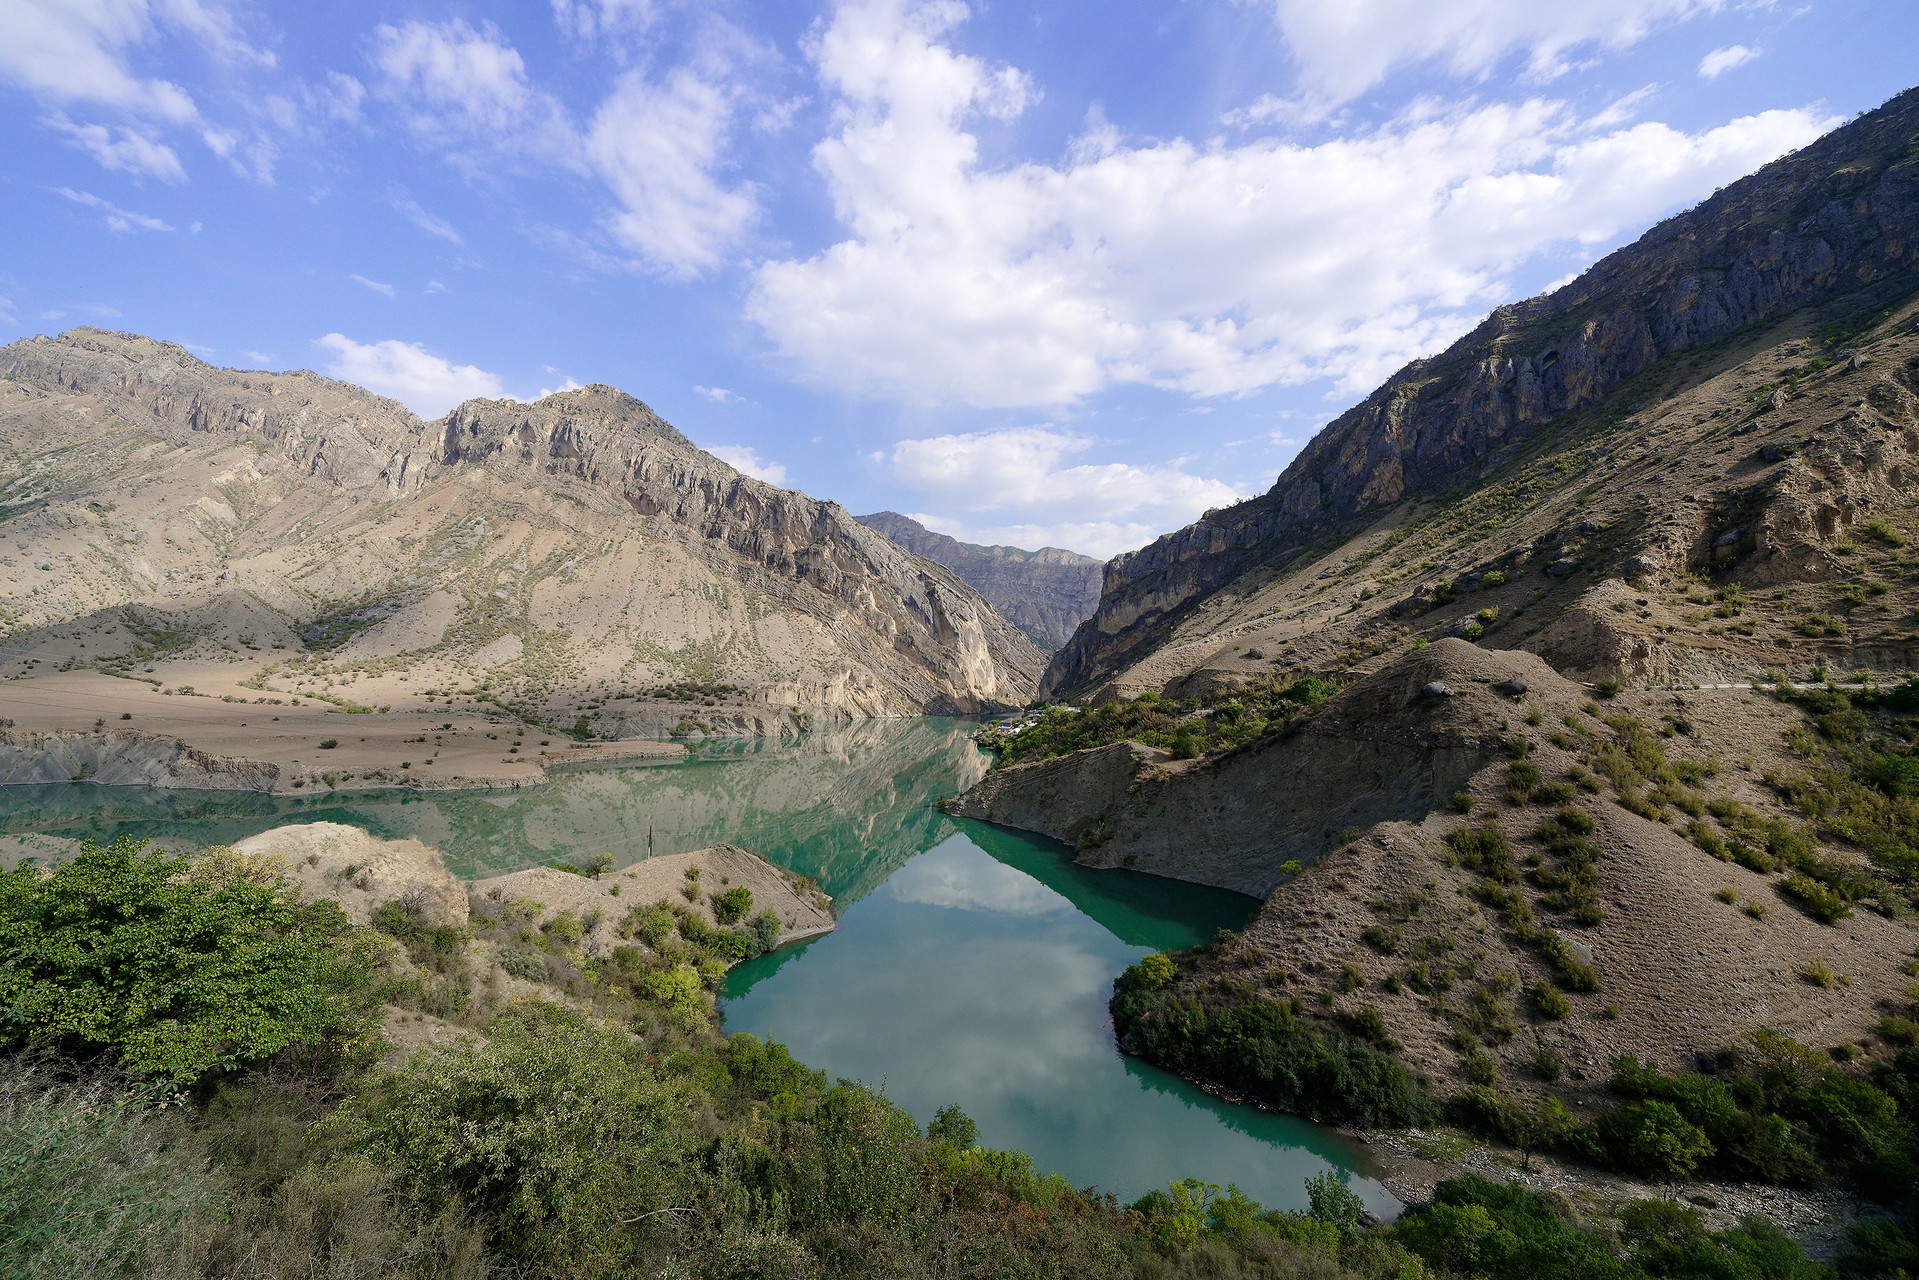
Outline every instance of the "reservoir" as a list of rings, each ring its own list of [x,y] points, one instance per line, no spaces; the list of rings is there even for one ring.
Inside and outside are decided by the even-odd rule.
[[[1028,1151],[1039,1169],[1130,1199],[1182,1177],[1236,1185],[1269,1207],[1304,1209],[1304,1179],[1329,1168],[1345,1169],[1370,1209],[1389,1217],[1398,1205],[1366,1172],[1363,1148],[1321,1126],[1214,1098],[1182,1079],[1119,1053],[1105,1009],[1114,977],[1149,951],[1190,946],[1245,923],[1258,904],[1243,896],[1132,872],[1083,869],[1054,841],[942,815],[935,801],[976,781],[986,764],[961,721],[920,719],[829,725],[798,740],[704,743],[689,762],[561,773],[545,785],[495,792],[381,792],[304,798],[78,785],[0,789],[0,837],[8,856],[56,850],[44,836],[109,840],[128,833],[180,848],[226,843],[293,821],[347,822],[384,838],[413,837],[439,848],[455,875],[472,878],[607,852],[620,864],[726,841],[820,882],[840,911],[838,931],[735,967],[720,993],[725,1029],[772,1037],[830,1077],[864,1080],[925,1123],[939,1107],[957,1103],[978,1123],[982,1144]]]

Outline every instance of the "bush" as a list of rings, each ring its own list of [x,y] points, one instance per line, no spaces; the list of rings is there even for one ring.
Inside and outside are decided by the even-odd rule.
[[[194,875],[186,859],[146,849],[146,842],[124,837],[106,848],[87,840],[73,860],[49,874],[28,863],[0,878],[0,1007],[7,1009],[7,1037],[91,1050],[112,1048],[130,1070],[181,1081],[272,1055],[291,1045],[353,1040],[371,1032],[371,957],[352,943],[347,920],[334,901],[300,904],[284,891],[284,881],[244,870],[220,877]]]
[[[1345,1120],[1368,1125],[1409,1125],[1436,1114],[1434,1102],[1406,1067],[1388,1052],[1334,1030],[1317,1028],[1300,1018],[1291,1004],[1259,996],[1237,997],[1217,992],[1182,997],[1169,988],[1154,988],[1127,979],[1141,968],[1136,966],[1120,979],[1112,1005],[1115,1027],[1129,1051],[1182,1072],[1206,1077],[1254,1094],[1277,1107],[1321,1120]]]
[[[1536,986],[1533,993],[1536,1004],[1541,1015],[1552,1020],[1560,1020],[1570,1015],[1572,1011],[1572,1004],[1564,994],[1550,984],[1542,982]]]
[[[1625,1172],[1664,1182],[1679,1181],[1691,1175],[1700,1163],[1714,1154],[1715,1149],[1703,1130],[1685,1119],[1672,1104],[1660,1101],[1641,1101],[1617,1109],[1597,1119],[1588,1132],[1593,1151],[1601,1160]]]
[[[1792,901],[1806,914],[1823,923],[1831,924],[1851,914],[1851,905],[1845,898],[1817,880],[1802,873],[1794,873],[1777,885],[1778,892]]]
[[[730,925],[746,918],[752,909],[753,897],[750,891],[743,886],[735,886],[711,897],[716,920],[723,925]]]
[[[754,918],[750,927],[752,934],[761,954],[771,951],[778,946],[782,931],[780,920],[775,914],[769,911],[764,911]]]
[[[552,1274],[599,1275],[620,1267],[631,1248],[627,1220],[667,1204],[675,1168],[690,1150],[685,1115],[672,1089],[655,1077],[631,1039],[622,1032],[553,1006],[536,1006],[493,1023],[487,1044],[421,1051],[397,1069],[378,1077],[357,1110],[361,1140],[371,1155],[395,1170],[417,1198],[429,1205],[457,1200],[484,1217],[499,1251]]]

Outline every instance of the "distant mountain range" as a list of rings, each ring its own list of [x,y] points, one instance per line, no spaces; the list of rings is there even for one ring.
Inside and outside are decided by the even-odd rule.
[[[936,532],[897,512],[884,511],[856,518],[861,524],[876,529],[909,551],[948,567],[1050,655],[1062,647],[1081,623],[1092,614],[1099,601],[1104,561],[1051,546],[1033,552],[1010,546],[969,544]]]

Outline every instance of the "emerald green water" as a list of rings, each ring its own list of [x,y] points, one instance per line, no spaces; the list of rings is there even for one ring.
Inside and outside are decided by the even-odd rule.
[[[290,822],[342,821],[387,838],[414,837],[439,848],[457,875],[487,875],[606,851],[622,863],[726,840],[818,880],[842,911],[838,931],[735,968],[721,993],[726,1028],[770,1035],[831,1077],[867,1080],[924,1123],[938,1107],[957,1102],[978,1122],[983,1143],[1029,1151],[1040,1168],[1130,1199],[1182,1176],[1236,1184],[1269,1206],[1304,1208],[1303,1179],[1331,1166],[1353,1171],[1353,1187],[1384,1217],[1398,1206],[1365,1172],[1363,1150],[1324,1128],[1213,1098],[1185,1081],[1118,1053],[1105,1007],[1114,977],[1148,951],[1189,946],[1246,920],[1256,904],[1243,896],[1143,875],[1081,868],[1053,841],[943,816],[933,801],[971,785],[985,765],[958,721],[914,720],[834,726],[795,742],[710,746],[688,763],[581,771],[514,792],[387,793],[295,800],[253,795],[84,786],[0,788],[0,837],[39,834],[107,840],[128,833],[180,848],[226,843]]]

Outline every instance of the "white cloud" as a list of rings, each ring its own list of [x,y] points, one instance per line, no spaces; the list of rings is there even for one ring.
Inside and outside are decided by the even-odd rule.
[[[757,197],[750,184],[723,181],[741,91],[728,80],[726,59],[712,54],[655,79],[638,70],[623,74],[582,129],[556,97],[535,85],[520,54],[491,23],[476,27],[458,19],[442,23],[415,22],[376,29],[372,57],[383,95],[403,106],[414,134],[469,170],[479,172],[501,159],[599,178],[617,202],[603,222],[612,240],[664,275],[690,279],[712,270],[737,246],[759,215]],[[635,6],[601,4],[556,6],[556,17],[567,30],[594,32]]]
[[[107,226],[117,233],[126,234],[138,230],[170,232],[176,229],[159,218],[124,209],[92,193],[62,187],[54,189],[56,193],[77,204],[103,212]]]
[[[198,109],[185,89],[169,81],[141,77],[129,67],[128,53],[155,38],[159,18],[180,8],[169,5],[158,14],[141,0],[0,0],[0,27],[7,35],[0,43],[0,76],[49,104],[112,107],[140,117],[181,125],[198,118]]]
[[[248,350],[242,353],[251,361],[261,368],[268,368],[275,362],[276,358],[273,354],[252,350]]]
[[[316,340],[314,344],[332,354],[326,373],[400,401],[422,417],[435,418],[470,398],[501,398],[505,392],[498,376],[472,365],[457,365],[427,351],[422,345],[392,339],[362,344],[334,331]]]
[[[1726,0],[1580,0],[1576,3],[1542,3],[1538,0],[1325,0],[1263,0],[1272,6],[1278,27],[1298,63],[1299,76],[1309,98],[1335,102],[1350,101],[1401,68],[1435,62],[1462,78],[1484,76],[1510,54],[1524,55],[1528,77],[1543,82],[1565,72],[1575,51],[1588,48],[1618,50],[1638,43],[1658,27],[1723,8]]]
[[[68,138],[73,145],[91,154],[97,162],[109,170],[159,178],[165,181],[177,183],[185,180],[186,174],[176,152],[166,144],[143,132],[128,127],[93,124],[79,125],[57,115],[48,118],[45,123]]]
[[[394,208],[421,230],[430,235],[456,245],[462,244],[462,236],[450,223],[428,211],[415,201],[401,193],[395,191],[391,198]]]
[[[724,163],[734,105],[727,90],[687,68],[678,68],[661,83],[650,82],[637,71],[624,76],[596,113],[586,144],[591,161],[623,206],[608,223],[615,238],[674,276],[694,277],[716,267],[750,227],[759,212],[750,185],[724,186],[714,174]]]
[[[1192,475],[1173,465],[1073,462],[1098,444],[1092,437],[1048,427],[1028,427],[904,440],[875,456],[895,481],[928,497],[946,515],[930,525],[970,541],[997,541],[1026,546],[1059,545],[1105,557],[1142,544],[1164,530],[1188,524],[1207,509],[1228,505],[1247,496],[1224,482]]]
[[[657,0],[551,0],[556,23],[564,33],[577,40],[589,42],[605,36],[638,34],[649,28],[658,19],[660,6]]]
[[[739,394],[723,387],[709,387],[695,384],[691,389],[694,393],[719,404],[739,403],[743,398]]]
[[[749,446],[719,445],[700,446],[707,452],[744,474],[776,486],[784,486],[787,472],[783,464],[762,459],[755,449]]]
[[[1743,65],[1759,57],[1762,51],[1736,44],[1711,51],[1702,58],[1698,66],[1698,76],[1707,79],[1714,79],[1725,72]]]
[[[398,27],[383,24],[374,30],[372,61],[385,79],[387,90],[416,108],[410,122],[422,133],[443,138],[449,135],[503,141],[517,137],[530,125],[558,113],[557,104],[531,87],[523,59],[491,22],[476,28],[461,18],[444,23],[413,21]]]
[[[186,176],[177,155],[158,135],[159,130],[197,126],[206,144],[243,174],[265,182],[269,178],[274,148],[263,136],[242,142],[233,132],[205,125],[199,105],[185,88],[170,80],[144,75],[134,64],[167,36],[185,38],[227,65],[221,69],[231,74],[246,66],[273,68],[274,54],[252,45],[232,11],[214,0],[0,0],[0,80],[17,86],[50,111],[43,122],[62,133],[109,169],[180,182]],[[72,122],[70,111],[118,113],[123,123]]]
[[[1834,122],[1810,111],[1770,111],[1693,135],[1656,122],[1596,131],[1567,105],[1544,100],[1444,109],[1423,102],[1387,123],[1310,147],[1265,137],[1234,146],[1177,139],[1129,146],[1100,126],[1063,164],[981,165],[970,122],[1015,111],[1034,91],[1021,75],[953,52],[938,40],[963,12],[958,6],[855,0],[840,10],[812,51],[842,124],[814,153],[848,237],[810,259],[767,261],[756,272],[746,308],[785,356],[818,382],[867,394],[988,407],[1066,404],[1116,384],[1150,384],[1206,397],[1332,377],[1342,391],[1365,391],[1409,358],[1441,346],[1510,295],[1506,276],[1541,253],[1600,246],[1810,140]]]
[[[348,279],[366,288],[389,298],[397,297],[397,292],[393,284],[373,280],[357,273],[350,273]]]

